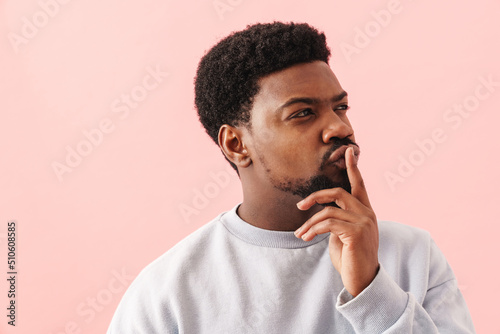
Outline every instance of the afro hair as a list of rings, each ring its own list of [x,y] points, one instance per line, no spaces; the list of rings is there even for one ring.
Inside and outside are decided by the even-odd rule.
[[[290,23],[275,22],[263,24],[248,25],[245,30],[234,32],[212,47],[203,57],[199,63],[195,79],[195,103],[200,121],[211,138],[218,144],[218,134],[220,127],[224,124],[249,127],[251,119],[250,111],[252,107],[253,98],[259,91],[258,80],[270,74],[300,63],[307,63],[320,60],[328,63],[331,54],[326,42],[325,34],[305,23]],[[237,167],[226,158],[231,165],[239,175]]]

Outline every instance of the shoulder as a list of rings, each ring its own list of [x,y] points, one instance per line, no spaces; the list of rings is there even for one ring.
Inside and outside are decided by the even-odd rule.
[[[201,270],[204,264],[203,257],[208,256],[207,251],[215,243],[215,239],[220,238],[220,235],[224,233],[225,229],[219,219],[227,212],[223,212],[213,219],[184,238],[164,253],[151,262],[142,269],[133,281],[124,295],[124,299],[132,299],[139,298],[143,299],[146,295],[152,298],[160,298],[165,297],[168,290],[168,296],[178,290],[175,288],[184,284],[183,280],[197,270]],[[157,292],[162,290],[162,294]]]
[[[167,277],[166,273],[169,273],[168,277],[175,277],[174,272],[178,273],[192,269],[193,265],[199,257],[205,254],[210,245],[214,243],[214,239],[218,238],[220,234],[226,232],[219,219],[227,212],[223,212],[209,222],[199,228],[181,240],[171,248],[149,264],[141,271],[136,280],[150,280],[160,276],[162,281]]]
[[[429,246],[431,238],[430,233],[423,229],[393,221],[383,220],[378,220],[379,236],[381,242],[390,244],[394,247],[403,248],[415,247],[425,245]]]
[[[421,275],[421,280],[425,280],[428,274],[430,263],[430,256],[431,238],[429,232],[419,228],[391,221],[379,221],[379,261],[400,285],[405,285],[410,278],[416,275]]]
[[[403,288],[410,289],[410,281],[413,280],[413,285],[417,280],[426,285],[423,290],[424,291],[431,287],[436,286],[454,278],[454,275],[444,255],[438,247],[428,231],[423,229],[391,221],[379,221],[379,261],[392,275]]]
[[[423,229],[392,221],[382,220],[378,220],[379,236],[379,254],[381,258],[394,263],[402,262],[407,263],[410,261],[414,264],[420,264],[427,267],[430,255],[432,243],[432,239],[430,233]]]
[[[203,270],[202,266],[206,263],[203,259],[206,250],[224,231],[220,219],[225,212],[219,215],[181,240],[177,244],[150,263],[138,274],[123,296],[115,312],[108,333],[164,332],[168,333],[175,332],[176,316],[179,306],[176,301],[182,300],[182,294],[188,290],[192,283],[189,276],[193,269]],[[168,325],[173,327],[164,327]]]

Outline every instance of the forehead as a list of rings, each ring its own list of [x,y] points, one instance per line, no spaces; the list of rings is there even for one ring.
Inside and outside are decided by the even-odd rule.
[[[259,93],[255,96],[254,103],[264,103],[270,106],[270,104],[282,104],[288,99],[294,97],[307,97],[323,99],[328,99],[342,92],[342,88],[336,77],[330,68],[329,65],[321,61],[317,61],[310,63],[298,64],[278,72],[273,73],[259,80]]]

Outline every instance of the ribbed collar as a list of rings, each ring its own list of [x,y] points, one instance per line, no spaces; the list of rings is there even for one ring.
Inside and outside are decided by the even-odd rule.
[[[221,215],[220,220],[229,232],[245,242],[255,245],[265,247],[294,249],[307,247],[315,244],[323,240],[329,236],[329,232],[315,236],[311,241],[305,241],[296,237],[293,231],[278,231],[259,228],[248,223],[239,217],[237,210],[241,203],[238,203],[232,210],[228,211]]]

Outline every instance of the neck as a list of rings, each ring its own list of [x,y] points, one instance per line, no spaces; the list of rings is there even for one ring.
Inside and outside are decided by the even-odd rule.
[[[250,186],[244,184],[243,191],[244,199],[237,212],[240,218],[252,225],[263,229],[279,231],[294,231],[305,223],[304,222],[323,208],[319,205],[315,205],[308,210],[304,211],[297,208],[296,204],[302,199],[298,196],[290,194],[274,188],[265,191],[251,183]]]

